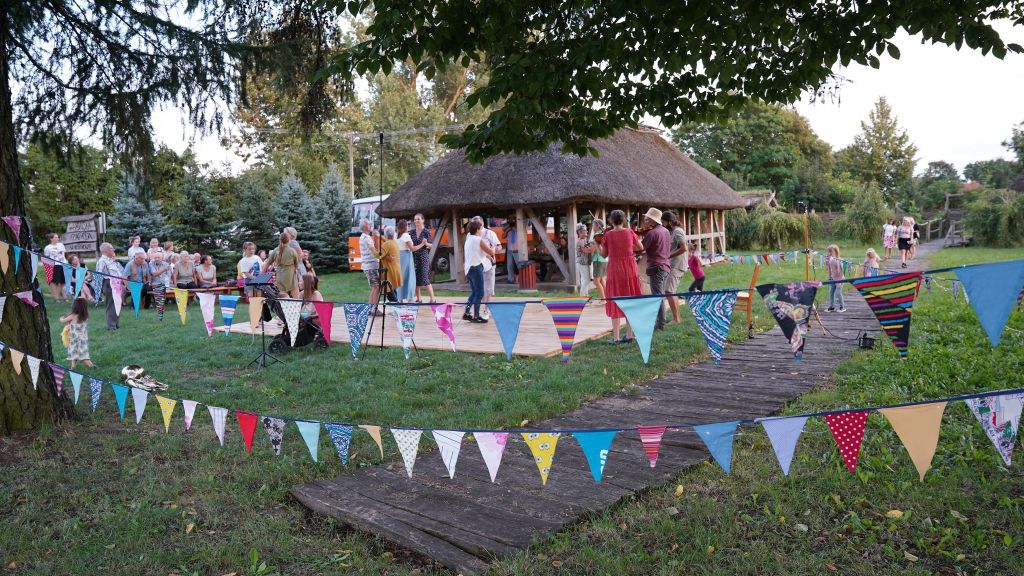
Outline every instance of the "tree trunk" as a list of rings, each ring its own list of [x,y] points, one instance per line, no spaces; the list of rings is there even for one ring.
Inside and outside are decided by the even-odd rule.
[[[14,371],[9,352],[5,350],[0,366],[0,435],[37,428],[43,423],[63,420],[73,413],[70,401],[57,395],[53,375],[45,364],[40,366],[37,389],[33,389],[30,372],[25,360],[20,375]],[[0,341],[29,355],[48,361],[53,359],[46,307],[40,294],[33,291],[33,296],[40,306],[32,307],[12,295],[17,292],[35,289],[35,279],[31,278],[29,255],[23,252],[17,275],[14,274],[13,250],[9,249],[11,261],[6,274],[0,275],[0,295],[8,296],[0,325]],[[33,248],[30,224],[25,217],[24,194],[19,168],[19,159],[14,130],[9,68],[10,44],[9,16],[6,11],[0,12],[0,216],[15,215],[23,217],[19,244],[26,249]],[[8,226],[0,223],[0,239],[13,246],[19,242]]]

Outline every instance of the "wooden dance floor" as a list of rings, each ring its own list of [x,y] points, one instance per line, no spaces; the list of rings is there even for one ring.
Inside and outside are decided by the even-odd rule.
[[[519,329],[519,333],[513,353],[520,356],[552,356],[562,352],[551,316],[542,304],[532,303],[525,306]],[[453,308],[452,313],[457,351],[491,354],[503,354],[504,350],[493,318],[488,324],[474,324],[462,320],[462,308]],[[421,349],[451,350],[451,345],[447,337],[437,327],[429,306],[419,306],[414,336],[417,347]],[[588,304],[581,317],[575,338],[576,343],[599,338],[609,334],[611,330],[610,321],[605,314],[603,302]],[[380,346],[382,320],[387,320],[384,329],[384,345],[390,347],[401,347],[396,321],[389,312],[387,318],[375,318],[372,326],[371,345]],[[332,317],[331,342],[349,344],[349,335],[342,306],[336,305]],[[249,322],[235,322],[231,328],[231,333],[252,334],[253,330]],[[277,335],[281,330],[275,321],[267,322],[266,330],[268,336]],[[465,302],[465,297],[438,298],[438,302]],[[494,298],[495,302],[524,300],[529,298]],[[239,310],[246,309],[246,305],[240,303]],[[222,326],[215,329],[222,332],[226,329]]]

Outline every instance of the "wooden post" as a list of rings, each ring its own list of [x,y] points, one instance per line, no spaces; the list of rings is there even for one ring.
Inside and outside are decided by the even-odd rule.
[[[576,257],[577,235],[575,230],[578,216],[576,202],[569,203],[567,211],[567,251],[568,267],[571,277],[567,279],[569,283],[575,285],[577,277],[576,262]]]
[[[721,250],[724,255],[727,251],[726,244],[726,237],[725,210],[719,211],[720,226],[720,230],[722,235],[721,242]]]
[[[525,207],[526,212],[538,233],[549,254],[567,282],[571,284],[573,282],[572,278],[569,274],[565,261],[562,259],[557,247],[547,235],[545,224],[539,219],[530,207]]]
[[[440,241],[449,222],[449,214],[444,214],[432,237],[432,246],[428,254],[429,267],[432,267],[440,244]],[[450,267],[452,264],[450,261]]]
[[[457,211],[453,209],[451,214],[452,218],[450,239],[452,239],[453,257],[451,277],[464,285],[467,281],[464,269],[463,238],[460,222]]]
[[[529,258],[529,252],[527,236],[527,226],[525,213],[522,208],[517,208],[515,212],[516,215],[517,247],[519,257],[523,262]]]
[[[701,236],[702,232],[701,225],[701,220],[699,210],[694,210],[694,218],[696,222],[696,227],[697,245],[698,253],[704,254],[702,240]]]
[[[353,200],[356,198],[356,190],[354,164],[354,134],[350,133],[348,139],[348,171],[350,186],[351,196]]]

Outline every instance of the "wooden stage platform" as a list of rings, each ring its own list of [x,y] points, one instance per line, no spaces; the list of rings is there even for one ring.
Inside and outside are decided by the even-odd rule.
[[[561,350],[557,334],[550,314],[541,303],[526,304],[520,324],[520,335],[513,350],[514,355],[541,357],[560,354]],[[462,320],[462,310],[456,307],[452,312],[457,351],[491,354],[505,354],[494,320],[486,324],[475,324]],[[418,349],[451,350],[449,339],[437,327],[429,306],[420,306],[414,337]],[[576,343],[603,337],[611,332],[610,321],[604,312],[603,301],[587,305],[580,319],[575,338]],[[384,331],[384,345],[390,347],[401,347],[396,321],[388,314],[387,318],[375,317],[372,329],[371,345],[379,346],[382,321],[387,321]],[[343,309],[337,304],[332,317],[331,342],[349,344],[349,335]],[[232,324],[231,333],[248,334],[254,333],[249,322],[241,322]],[[267,322],[267,336],[277,335],[281,330],[276,322]],[[465,302],[465,297],[438,298],[438,302]],[[506,298],[496,297],[493,301],[523,301],[530,297]],[[215,329],[222,332],[226,329],[222,326]]]

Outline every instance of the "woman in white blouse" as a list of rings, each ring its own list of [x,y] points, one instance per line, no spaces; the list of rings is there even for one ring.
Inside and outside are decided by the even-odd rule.
[[[402,279],[402,286],[397,290],[399,300],[403,302],[410,302],[414,300],[416,284],[414,261],[413,260],[413,244],[411,236],[408,231],[409,227],[407,220],[402,219],[398,221],[396,226],[397,238],[397,242],[399,247],[400,267]]]
[[[480,316],[480,307],[484,294],[484,268],[491,266],[491,261],[488,256],[494,256],[494,250],[482,239],[482,226],[478,220],[471,220],[467,229],[467,236],[465,244],[465,272],[470,283],[471,293],[464,312],[463,319],[475,323],[485,323],[489,322]]]
[[[49,236],[50,243],[45,247],[43,252],[45,257],[51,260],[49,263],[53,265],[53,273],[50,285],[55,302],[62,299],[66,302],[71,302],[65,291],[65,277],[63,263],[67,262],[65,254],[66,250],[64,244],[60,242],[59,234],[53,233]]]

